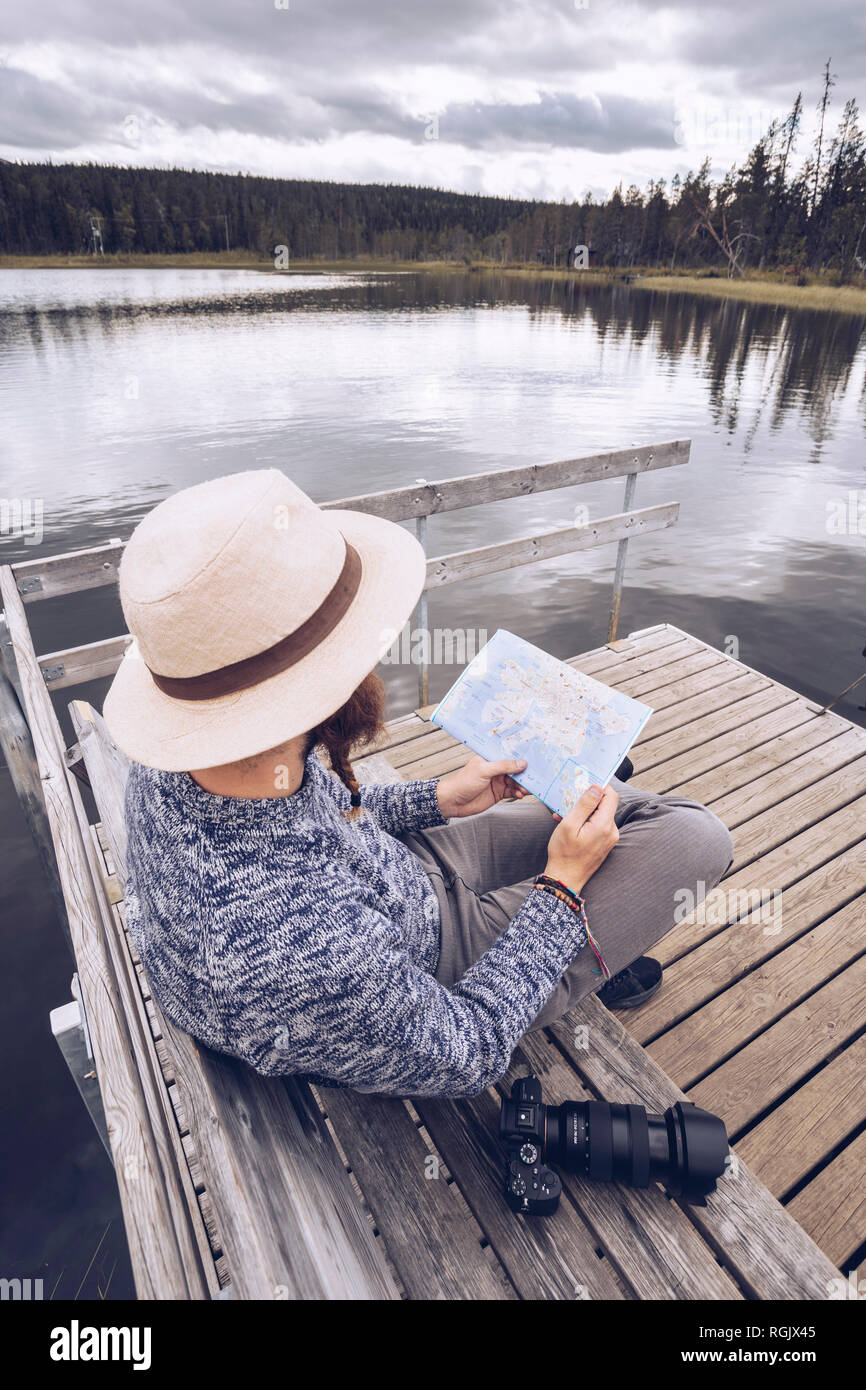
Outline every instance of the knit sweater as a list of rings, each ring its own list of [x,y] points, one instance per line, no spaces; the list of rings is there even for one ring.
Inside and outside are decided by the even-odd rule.
[[[125,793],[128,842],[127,923],[154,997],[173,1024],[211,1047],[244,1060],[262,1075],[302,1074],[327,1084],[397,1095],[467,1096],[479,1093],[504,1075],[512,1052],[586,938],[581,916],[549,893],[532,892],[489,950],[449,989],[435,979],[440,949],[440,912],[433,886],[420,861],[395,834],[444,823],[433,780],[362,787],[363,814],[350,822],[340,813],[350,805],[345,786],[310,753],[300,788],[294,794],[261,799],[226,797],[207,792],[187,773],[164,772],[133,764]]]

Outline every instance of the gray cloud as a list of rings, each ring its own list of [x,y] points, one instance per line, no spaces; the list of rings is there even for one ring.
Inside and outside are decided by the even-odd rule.
[[[5,143],[25,150],[50,148],[65,149],[76,147],[86,140],[102,138],[105,120],[100,118],[99,110],[104,110],[103,102],[90,100],[51,81],[40,79],[9,64],[0,65],[0,111],[2,115],[2,138]]]
[[[565,93],[543,93],[539,102],[516,105],[465,104],[448,107],[439,119],[440,138],[454,141],[470,148],[502,149],[521,145],[581,149],[612,153],[639,148],[671,148],[675,146],[673,109],[670,102],[647,102],[615,95],[594,100]]]
[[[289,10],[277,10],[272,0],[117,0],[42,0],[39,6],[9,8],[0,51],[0,142],[14,152],[84,150],[98,159],[105,148],[147,152],[147,135],[159,130],[161,151],[171,151],[172,133],[187,137],[197,129],[238,137],[246,150],[263,138],[295,150],[355,135],[370,137],[369,168],[378,167],[377,137],[393,137],[405,146],[401,174],[424,142],[422,100],[439,113],[439,149],[463,149],[452,158],[456,178],[482,150],[489,160],[526,153],[528,171],[546,153],[551,177],[560,155],[623,156],[629,152],[677,150],[676,113],[682,92],[699,90],[680,119],[701,138],[703,100],[784,115],[800,87],[810,110],[817,96],[822,62],[831,53],[841,99],[858,92],[866,66],[866,15],[859,0],[767,0],[735,7],[712,0],[594,0],[582,11],[569,0],[290,0]],[[41,44],[56,57],[40,78],[16,68],[16,44]],[[140,121],[141,137],[129,139],[123,121],[132,114]],[[59,44],[75,56],[57,81]],[[670,86],[663,90],[655,71],[663,63]],[[477,99],[454,98],[454,91],[477,93]]]
[[[855,95],[862,94],[863,76],[866,71],[866,10],[860,0],[771,0],[733,6],[725,0],[640,0],[651,25],[659,13],[677,14],[677,32],[674,42],[674,55],[693,67],[736,75],[740,89],[754,88],[759,92],[782,90],[793,99],[799,87],[817,88],[824,62],[831,56],[834,69]]]

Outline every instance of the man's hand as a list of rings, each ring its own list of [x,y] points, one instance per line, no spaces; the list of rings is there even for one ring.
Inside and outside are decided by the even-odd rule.
[[[619,839],[619,832],[613,817],[620,797],[609,787],[605,789],[595,786],[584,792],[568,815],[559,821],[549,841],[546,873],[562,882],[574,892],[581,895],[585,883],[599,867]]]
[[[460,769],[441,778],[437,785],[437,796],[442,815],[447,818],[469,816],[485,810],[503,799],[521,799],[529,794],[513,780],[513,775],[526,768],[526,760],[506,760],[490,762],[476,755]]]

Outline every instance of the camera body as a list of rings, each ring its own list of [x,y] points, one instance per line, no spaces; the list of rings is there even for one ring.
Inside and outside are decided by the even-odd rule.
[[[686,1101],[678,1101],[661,1115],[649,1114],[643,1106],[613,1104],[599,1101],[566,1102],[557,1107],[544,1105],[539,1079],[532,1075],[518,1079],[500,1110],[500,1135],[506,1147],[505,1198],[513,1211],[528,1215],[550,1215],[557,1209],[563,1186],[552,1164],[599,1181],[617,1180],[633,1187],[646,1187],[654,1180],[662,1181],[670,1194],[697,1205],[704,1205],[726,1167],[730,1149],[723,1120]]]
[[[500,1133],[506,1144],[505,1198],[512,1210],[529,1215],[549,1215],[556,1211],[562,1192],[562,1185],[558,1174],[544,1162],[546,1130],[546,1108],[543,1103],[540,1083],[536,1077],[526,1077],[515,1083],[510,1100],[503,1101],[500,1122]]]

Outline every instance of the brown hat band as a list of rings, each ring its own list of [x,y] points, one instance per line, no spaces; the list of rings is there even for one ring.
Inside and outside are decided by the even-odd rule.
[[[252,687],[289,668],[313,651],[333,630],[347,611],[359,588],[362,571],[361,559],[356,549],[346,540],[346,556],[341,572],[336,582],[321,604],[303,624],[268,649],[212,671],[189,677],[167,677],[151,671],[152,678],[159,689],[173,698],[194,701],[213,699]]]

